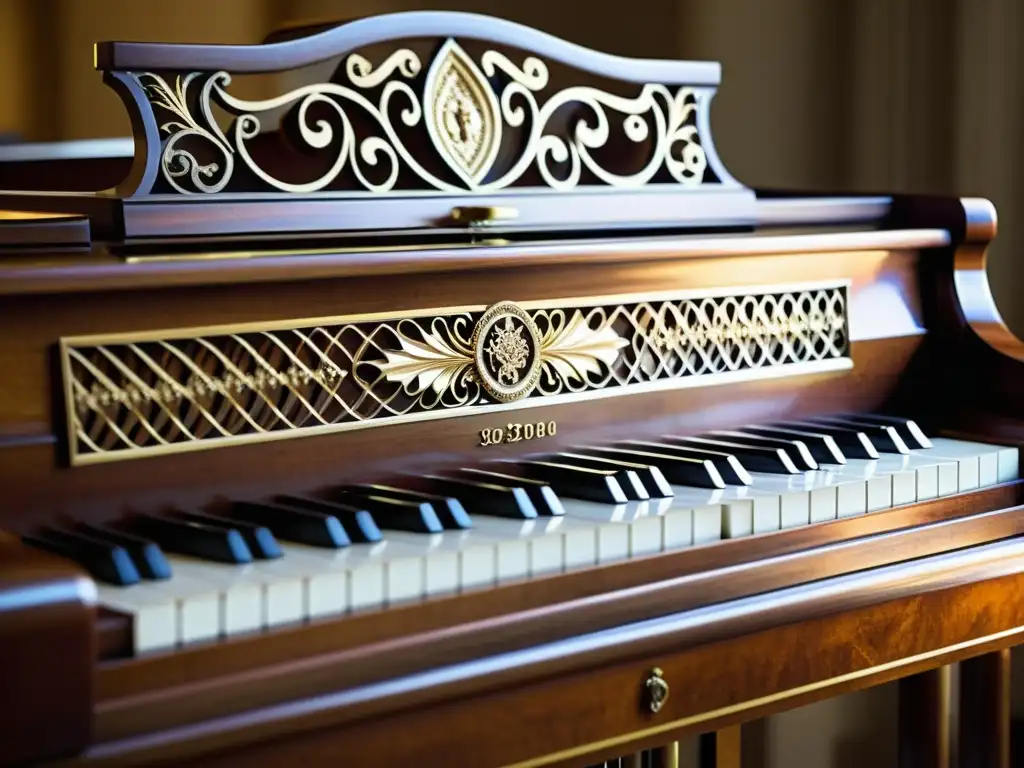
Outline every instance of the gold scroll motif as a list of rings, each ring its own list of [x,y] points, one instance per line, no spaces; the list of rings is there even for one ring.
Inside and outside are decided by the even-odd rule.
[[[63,339],[61,349],[72,463],[83,464],[315,434],[644,391],[849,367],[845,284],[784,291],[697,296],[625,297],[562,302],[499,303],[492,306],[343,317],[282,323]]]

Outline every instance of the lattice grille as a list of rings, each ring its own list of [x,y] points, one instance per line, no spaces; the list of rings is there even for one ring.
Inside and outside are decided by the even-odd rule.
[[[223,328],[187,335],[182,331],[129,339],[68,339],[62,344],[73,462],[83,463],[385,424],[412,418],[435,418],[500,407],[511,399],[523,404],[632,392],[642,388],[691,385],[781,369],[800,370],[847,358],[848,342],[845,286],[796,291],[603,303],[571,308],[506,304],[452,313],[299,322],[288,328]],[[502,365],[500,386],[488,372],[483,349],[494,355],[495,339],[505,339],[515,353]]]

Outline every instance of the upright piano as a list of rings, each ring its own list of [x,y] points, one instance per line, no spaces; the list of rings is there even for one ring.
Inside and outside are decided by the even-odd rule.
[[[739,766],[742,724],[826,698],[899,680],[899,763],[904,766],[1009,766],[1010,651],[1024,629],[1024,491],[1018,473],[1024,430],[1024,347],[1003,324],[989,294],[984,258],[997,227],[987,200],[897,195],[830,195],[752,190],[730,175],[712,143],[709,107],[721,74],[717,63],[626,59],[594,51],[503,20],[432,11],[367,18],[251,46],[98,43],[94,65],[128,110],[134,137],[125,152],[12,150],[0,167],[0,664],[0,758],[5,764],[249,766],[677,766],[680,741],[700,734],[705,765]],[[232,81],[257,76],[279,89],[262,99],[241,96]]]

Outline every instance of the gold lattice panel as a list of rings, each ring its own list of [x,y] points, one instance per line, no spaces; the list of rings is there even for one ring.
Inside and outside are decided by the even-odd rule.
[[[840,369],[850,367],[846,284],[789,287],[757,292],[716,292],[499,305],[296,321],[292,323],[206,328],[61,340],[61,352],[72,462],[82,464],[360,428],[645,391]]]

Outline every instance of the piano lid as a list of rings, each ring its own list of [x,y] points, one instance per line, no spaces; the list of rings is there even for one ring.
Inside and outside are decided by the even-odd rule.
[[[254,46],[194,45],[109,42],[96,45],[95,65],[122,100],[133,121],[134,153],[130,174],[115,190],[94,194],[73,194],[3,195],[0,208],[34,208],[90,214],[94,238],[114,242],[139,243],[180,239],[451,234],[458,231],[554,236],[562,233],[639,232],[745,227],[756,224],[755,194],[730,176],[716,154],[710,131],[710,105],[721,75],[718,63],[629,59],[593,51],[515,23],[465,12],[409,12],[361,19],[300,38]],[[251,100],[238,93],[232,77],[273,72],[280,94]]]

